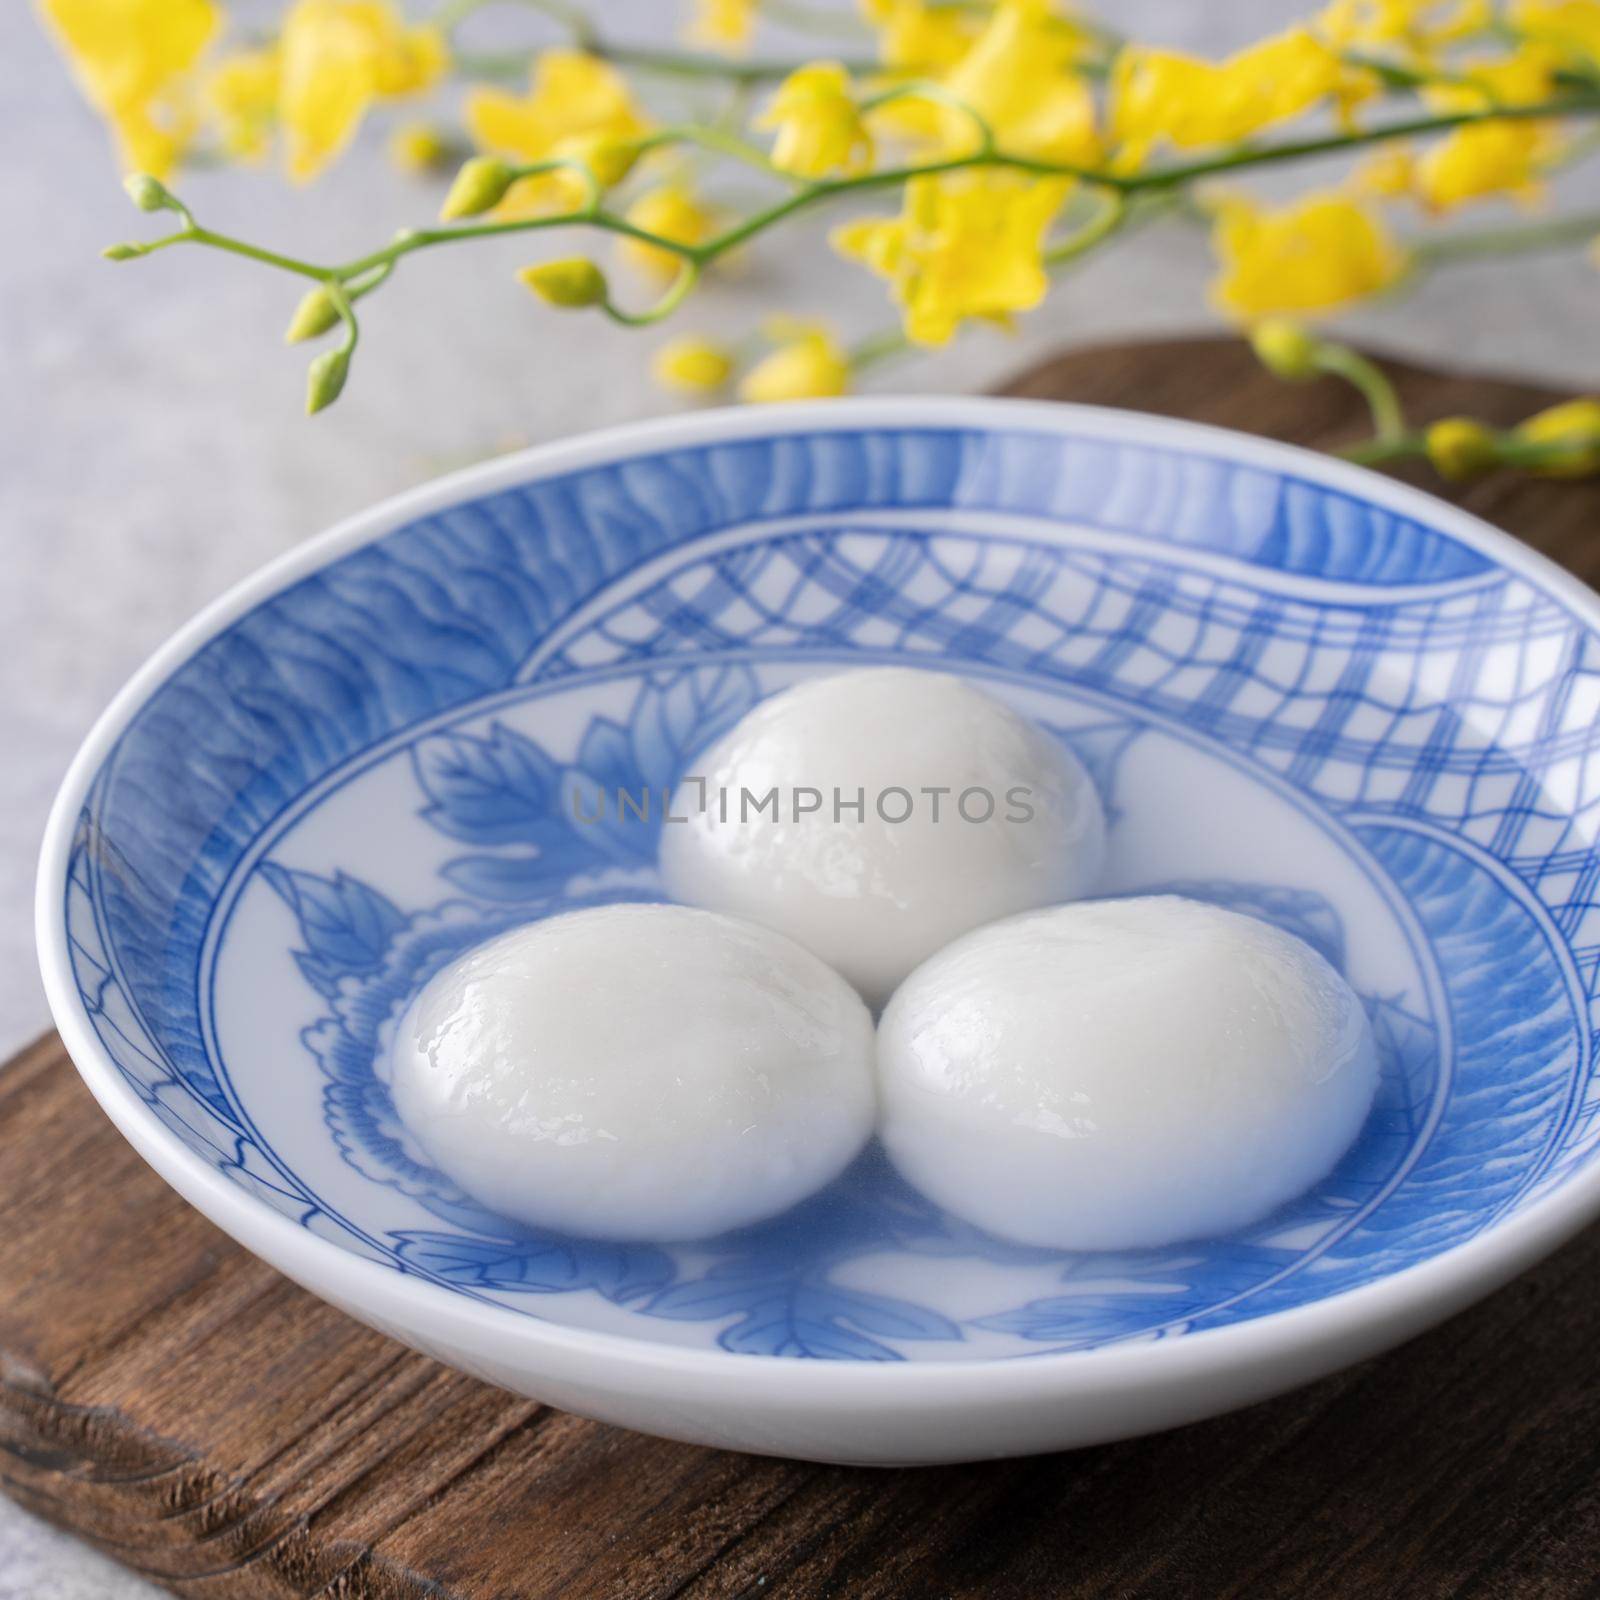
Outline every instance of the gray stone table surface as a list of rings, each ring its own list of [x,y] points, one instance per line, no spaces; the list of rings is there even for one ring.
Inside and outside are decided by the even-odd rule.
[[[262,562],[345,515],[451,467],[513,447],[670,409],[644,376],[644,352],[660,338],[546,313],[509,279],[523,252],[511,246],[419,257],[370,308],[360,361],[345,399],[320,420],[299,414],[304,352],[284,350],[278,336],[295,293],[285,278],[198,250],[112,268],[96,252],[145,225],[123,198],[99,128],[80,102],[27,5],[0,7],[0,171],[6,199],[5,247],[0,253],[0,551],[0,1008],[0,1054],[23,1044],[48,1024],[34,959],[30,909],[35,852],[47,805],[74,748],[117,686],[178,623]],[[1452,268],[1410,301],[1347,319],[1350,332],[1398,352],[1594,389],[1600,382],[1600,272],[1574,257]],[[1012,339],[985,331],[886,373],[883,387],[906,391],[974,391],[1065,343],[1204,326],[1204,241],[1177,225],[1143,233],[1076,277]],[[215,225],[327,258],[357,252],[437,203],[388,169],[371,138],[316,188],[293,192],[270,173],[207,175],[184,189]],[[772,307],[827,315],[851,335],[881,327],[887,308],[871,281],[830,257],[813,227],[787,233],[782,250],[760,250],[682,316],[681,328],[743,332]],[[154,1589],[0,1500],[0,1600],[146,1596]],[[1213,52],[1279,25],[1302,8],[1271,0],[1135,0],[1107,11],[1127,33]],[[662,0],[608,0],[605,22],[615,34],[660,34],[665,24]]]

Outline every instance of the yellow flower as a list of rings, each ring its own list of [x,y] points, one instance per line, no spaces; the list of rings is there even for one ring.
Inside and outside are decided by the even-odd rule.
[[[1417,159],[1415,189],[1420,200],[1433,211],[1446,211],[1471,200],[1504,195],[1527,202],[1540,198],[1544,173],[1564,144],[1556,124],[1524,119],[1481,122],[1456,129]],[[1437,87],[1426,94],[1430,107],[1443,113],[1493,109],[1497,106],[1534,105],[1553,94],[1559,58],[1546,46],[1528,46],[1512,56],[1472,71],[1470,83]]]
[[[862,14],[877,33],[879,59],[891,73],[937,75],[955,64],[971,45],[980,28],[971,9],[956,5],[930,5],[924,0],[861,0]]]
[[[747,402],[761,403],[838,396],[849,389],[850,367],[848,358],[823,325],[779,319],[768,325],[767,334],[777,342],[777,347],[753,367],[740,384],[738,397]]]
[[[388,141],[387,150],[391,162],[399,171],[418,176],[438,171],[448,165],[456,153],[446,135],[435,125],[421,121],[410,121],[397,128]]]
[[[291,178],[307,182],[347,146],[371,103],[379,98],[406,95],[430,87],[444,72],[448,62],[441,36],[430,27],[408,28],[386,0],[296,0],[285,18],[281,40],[282,75],[280,113],[287,137],[287,163]]]
[[[1243,197],[1228,197],[1219,207],[1212,240],[1223,270],[1211,289],[1214,301],[1225,314],[1245,319],[1280,313],[1306,313],[1329,309],[1382,291],[1394,285],[1407,270],[1408,258],[1375,215],[1357,199],[1335,193],[1313,193],[1278,210],[1265,210]]]
[[[1347,186],[1353,194],[1379,199],[1397,199],[1410,195],[1414,189],[1416,174],[1416,157],[1410,149],[1402,145],[1393,145],[1377,151],[1357,164],[1350,176]]]
[[[1084,47],[1084,36],[1074,24],[1055,14],[1050,0],[1001,0],[984,30],[942,81],[945,88],[985,120],[1002,146],[1013,153],[1052,160],[1089,163],[1100,152],[1091,87],[1076,68]],[[941,111],[941,143],[950,150],[970,149],[978,137],[971,118],[952,108]]]
[[[400,28],[388,37],[378,60],[378,94],[385,98],[398,98],[423,93],[431,89],[443,78],[450,68],[450,56],[443,34],[431,25]]]
[[[212,0],[40,0],[41,11],[51,24],[86,99],[110,125],[123,167],[162,176],[171,172],[196,126],[185,82],[220,23],[220,12]]]
[[[1507,195],[1528,203],[1538,200],[1542,192],[1542,175],[1553,149],[1549,131],[1530,121],[1499,121],[1458,129],[1418,159],[1415,190],[1425,205],[1440,213],[1472,200]]]
[[[1316,29],[1335,49],[1356,49],[1397,46],[1425,60],[1439,49],[1486,30],[1494,20],[1494,0],[1332,0],[1315,18]]]
[[[1510,25],[1521,37],[1555,48],[1575,64],[1592,67],[1600,65],[1600,0],[1513,0],[1510,10]]]
[[[1514,430],[1514,438],[1520,442],[1559,447],[1559,454],[1534,470],[1542,475],[1564,477],[1581,477],[1600,471],[1600,399],[1586,397],[1563,403],[1528,418]]]
[[[720,388],[728,379],[733,369],[733,358],[725,348],[702,338],[686,336],[668,342],[656,352],[652,362],[652,373],[658,383],[667,388],[686,393],[702,393]]]
[[[880,87],[888,88],[912,78],[940,79],[968,52],[987,20],[978,8],[951,4],[929,4],[927,0],[861,0],[862,13],[877,33],[878,56],[887,73]],[[947,109],[928,99],[907,97],[884,105],[871,114],[874,123],[887,135],[915,141],[937,142],[946,123]],[[968,127],[959,130],[964,137],[969,135]]]
[[[749,44],[758,7],[757,0],[695,0],[694,15],[685,36],[694,43],[731,52],[741,51]]]
[[[605,133],[582,133],[569,136],[558,141],[552,153],[580,161],[592,175],[600,188],[608,188],[622,181],[630,172],[640,157],[642,146],[635,140],[619,140]]]
[[[558,49],[543,51],[534,63],[528,96],[519,97],[501,90],[478,88],[467,94],[463,113],[468,131],[481,148],[528,165],[568,152],[566,142],[605,140],[624,145],[641,138],[650,127],[626,80],[612,66],[583,51]],[[508,215],[533,215],[570,208],[584,200],[582,179],[572,174],[555,173],[523,179],[514,186],[503,208]]]
[[[225,152],[233,159],[250,162],[262,159],[269,148],[277,115],[280,82],[280,61],[276,48],[239,51],[222,59],[207,73],[202,90],[206,108],[217,126]]]
[[[716,226],[715,214],[696,199],[686,185],[675,180],[645,192],[626,210],[625,219],[634,226],[687,245],[697,245],[710,237]],[[673,252],[638,240],[624,239],[620,247],[623,257],[638,268],[656,277],[671,278],[681,269],[681,258]]]
[[[1112,132],[1124,165],[1135,165],[1160,141],[1182,149],[1235,143],[1269,127],[1300,115],[1321,102],[1335,99],[1344,110],[1372,90],[1371,74],[1350,68],[1339,55],[1306,29],[1298,28],[1267,39],[1217,63],[1173,52],[1132,46],[1120,51],[1112,73]]]
[[[890,281],[893,296],[902,309],[906,334],[915,344],[936,345],[946,342],[964,319],[974,317],[1003,321],[1013,312],[1032,308],[1045,296],[1048,284],[1041,253],[1045,234],[1069,187],[1060,181],[1024,179],[1009,173],[970,171],[942,177],[919,177],[907,184],[900,216],[844,225],[832,234],[836,248]]]
[[[771,160],[778,169],[804,177],[821,178],[835,172],[855,173],[870,166],[873,153],[872,139],[861,120],[845,67],[835,62],[817,62],[798,69],[785,79],[757,126],[777,129]]]

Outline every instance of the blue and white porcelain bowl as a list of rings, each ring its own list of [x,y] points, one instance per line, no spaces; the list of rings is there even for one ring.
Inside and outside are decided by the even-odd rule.
[[[1394,1344],[1501,1284],[1600,1210],[1593,1016],[1600,950],[1600,600],[1507,538],[1427,496],[1325,458],[1216,430],[1115,412],[1018,402],[885,400],[713,413],[600,434],[491,463],[388,503],[313,541],[222,599],[157,654],[107,712],[68,775],[44,844],[37,925],[52,1007],[81,1074],[124,1134],[183,1195],[252,1250],[349,1313],[470,1372],[570,1410],[687,1440],[840,1462],[927,1463],[1079,1446],[1196,1419],[1275,1393]],[[830,1191],[774,1222],[692,1247],[602,1244],[530,1231],[488,1213],[427,1164],[396,1121],[380,1067],[396,1016],[441,962],[508,925],[575,906],[659,895],[650,831],[577,825],[568,798],[582,785],[662,789],[754,702],[799,678],[868,662],[919,663],[965,673],[1055,730],[1096,776],[1111,823],[1111,893],[1172,887],[1265,917],[1312,941],[1368,1002],[1383,1055],[1382,1088],[1365,1132],[1324,1184],[1253,1228],[1211,1242],[1106,1256],[1021,1248],[978,1234],[911,1192],[872,1149]]]

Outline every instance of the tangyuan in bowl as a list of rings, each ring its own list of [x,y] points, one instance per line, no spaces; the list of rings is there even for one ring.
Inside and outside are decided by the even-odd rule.
[[[605,1420],[697,1441],[837,1461],[920,1462],[1060,1449],[1190,1420],[1279,1391],[1391,1345],[1487,1292],[1582,1225],[1600,1205],[1590,1061],[1597,717],[1596,600],[1545,562],[1441,502],[1336,462],[1224,432],[1111,412],[1013,402],[913,400],[769,408],[632,427],[480,467],[372,511],[267,569],[182,631],[117,699],[71,770],[51,824],[40,878],[39,935],[53,1009],[79,1069],[120,1128],[183,1195],[285,1273],[388,1333],[505,1386]],[[504,932],[561,911],[660,899],[661,801],[751,708],[792,685],[849,668],[887,664],[958,673],[1047,730],[1092,778],[1106,822],[1106,894],[1176,893],[1268,921],[1309,944],[1361,997],[1380,1059],[1377,1098],[1353,1146],[1309,1192],[1224,1237],[1149,1249],[1073,1252],[1016,1243],[957,1219],[905,1183],[875,1141],[821,1192],[774,1217],[707,1240],[595,1239],[506,1220],[446,1177],[396,1115],[386,1068],[399,1019],[442,966]]]

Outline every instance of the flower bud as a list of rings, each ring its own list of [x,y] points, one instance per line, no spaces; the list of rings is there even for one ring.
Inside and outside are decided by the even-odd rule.
[[[1453,416],[1434,423],[1425,431],[1425,447],[1428,458],[1440,474],[1449,480],[1456,481],[1477,475],[1495,465],[1499,459],[1499,445],[1495,433],[1474,419]]]
[[[401,171],[415,176],[436,172],[448,165],[457,151],[446,135],[429,122],[413,121],[400,126],[390,137],[387,148],[391,163]]]
[[[583,308],[603,303],[607,299],[608,287],[604,274],[594,262],[585,258],[567,258],[520,269],[518,276],[523,284],[550,304],[564,308]]]
[[[824,325],[778,317],[763,330],[778,346],[748,371],[738,388],[740,400],[758,403],[837,396],[850,389],[851,371],[849,357]]]
[[[652,373],[658,383],[670,389],[686,393],[701,393],[719,388],[727,381],[733,371],[733,360],[728,351],[708,340],[691,336],[671,340],[657,351],[652,363]]]
[[[1544,476],[1579,477],[1600,471],[1600,398],[1580,398],[1550,408],[1527,419],[1512,432],[1516,441],[1548,447],[1549,454],[1533,469]]]
[[[640,157],[641,149],[637,142],[629,142],[598,134],[582,134],[567,137],[556,143],[553,154],[576,159],[586,167],[602,189],[612,187],[628,176]]]
[[[314,338],[328,331],[341,320],[338,308],[325,286],[318,286],[307,291],[298,304],[285,333],[285,342],[291,344]]]
[[[1258,323],[1251,333],[1250,340],[1255,356],[1271,373],[1284,380],[1296,382],[1308,381],[1319,374],[1318,358],[1322,342],[1303,325],[1288,319],[1274,318]]]
[[[323,352],[314,359],[308,370],[306,406],[307,414],[315,414],[334,402],[342,391],[348,374],[350,359],[349,352],[341,347]]]
[[[504,162],[492,157],[474,157],[463,164],[452,183],[441,210],[441,220],[447,222],[478,215],[489,210],[502,200],[514,179],[514,173]]]
[[[103,258],[115,262],[122,262],[140,257],[148,253],[148,246],[133,242],[124,242],[103,248],[100,253]]]
[[[178,209],[177,203],[172,195],[160,181],[147,173],[131,173],[124,180],[123,186],[130,199],[142,212],[154,212],[165,209]]]

